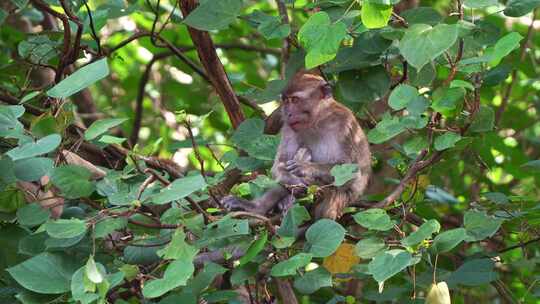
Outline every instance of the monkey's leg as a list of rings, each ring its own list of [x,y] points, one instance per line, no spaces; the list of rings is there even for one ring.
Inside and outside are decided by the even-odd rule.
[[[289,192],[284,186],[277,186],[269,190],[260,197],[252,201],[246,200],[232,196],[227,196],[222,199],[221,202],[223,206],[230,210],[242,210],[255,213],[264,215],[265,214],[272,209],[281,201],[291,195]]]
[[[315,218],[328,218],[334,220],[342,216],[343,210],[349,203],[351,199],[350,191],[343,189],[337,189],[328,189],[324,191],[321,201],[317,203],[314,213]]]

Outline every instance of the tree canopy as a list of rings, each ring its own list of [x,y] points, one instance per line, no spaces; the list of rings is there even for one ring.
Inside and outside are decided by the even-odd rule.
[[[540,124],[539,73],[538,0],[122,0],[3,0],[0,4],[0,261],[0,301],[9,303],[317,303],[540,303]],[[338,220],[314,219],[311,210],[320,187],[314,186],[283,215],[225,211],[218,201],[227,194],[254,199],[276,184],[269,172],[280,140],[280,93],[294,74],[301,69],[316,70],[332,85],[334,97],[353,111],[371,143],[373,176],[367,193],[347,207]],[[348,163],[332,168],[335,186],[349,182],[358,168]]]

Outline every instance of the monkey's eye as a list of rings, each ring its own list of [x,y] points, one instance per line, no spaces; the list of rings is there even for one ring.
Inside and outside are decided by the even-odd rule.
[[[293,104],[295,104],[299,102],[300,100],[300,98],[295,96],[291,96],[293,97],[289,97],[289,102]]]

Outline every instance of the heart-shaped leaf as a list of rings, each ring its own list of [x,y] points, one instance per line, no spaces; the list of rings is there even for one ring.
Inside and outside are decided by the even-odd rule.
[[[458,29],[457,25],[439,24],[433,27],[426,24],[413,24],[406,32],[404,36],[399,43],[399,49],[401,53],[407,61],[411,65],[419,70],[430,61],[435,59],[454,44],[458,36]]]
[[[319,12],[312,15],[301,28],[298,34],[298,39],[307,52],[305,60],[306,68],[310,69],[327,62],[333,59],[336,55],[342,40],[345,38],[347,31],[346,25],[341,21],[333,23],[326,12]]]

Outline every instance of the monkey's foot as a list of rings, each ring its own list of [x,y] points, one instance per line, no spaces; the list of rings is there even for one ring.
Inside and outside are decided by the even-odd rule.
[[[280,200],[277,205],[278,209],[283,216],[287,213],[288,209],[294,204],[295,200],[295,199],[294,195],[288,195],[286,196]]]
[[[223,207],[229,211],[245,211],[255,213],[260,213],[254,205],[254,204],[247,200],[243,199],[230,195],[223,197],[220,202],[220,203]]]

